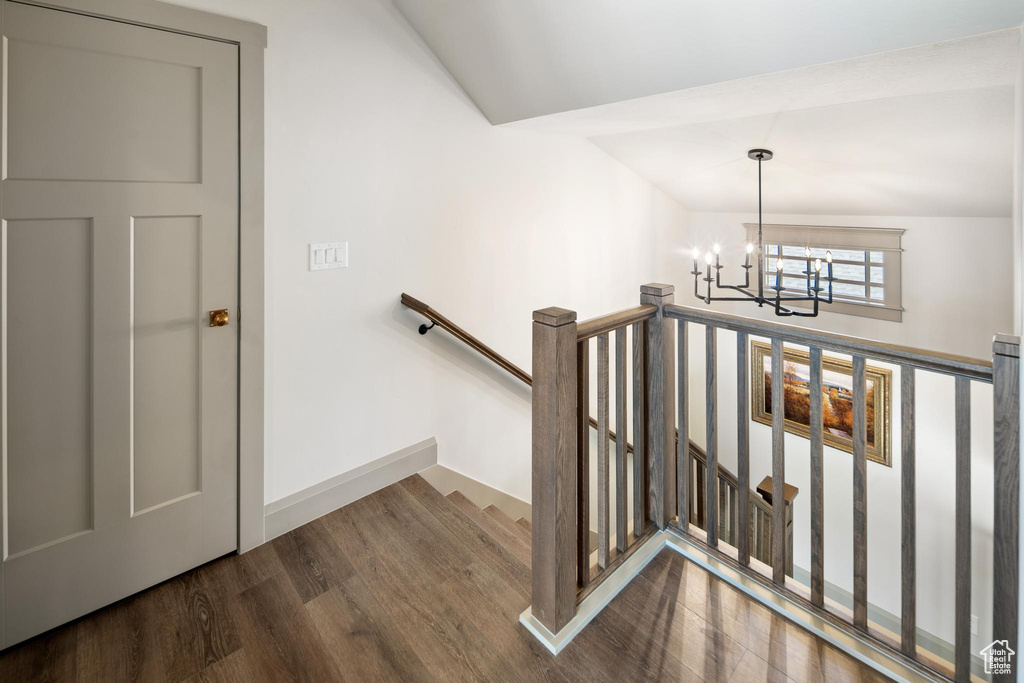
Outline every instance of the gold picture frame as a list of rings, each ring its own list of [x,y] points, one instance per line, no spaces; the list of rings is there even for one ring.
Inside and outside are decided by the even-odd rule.
[[[852,454],[852,401],[849,396],[852,388],[852,361],[828,356],[822,354],[822,375],[823,389],[829,396],[824,408],[825,428],[823,432],[823,444]],[[867,365],[866,370],[868,393],[867,420],[868,426],[867,460],[892,467],[891,445],[892,371]],[[753,387],[751,398],[751,417],[756,422],[771,426],[770,395],[765,390],[770,384],[771,344],[751,340],[751,380]],[[803,386],[809,375],[809,354],[805,351],[786,348],[784,355],[785,371],[792,380],[787,380],[787,389],[793,384],[797,396],[808,393]],[[787,402],[785,431],[809,439],[810,435],[808,410],[809,400],[801,402],[797,400],[794,407]],[[790,413],[796,413],[796,419],[790,419]],[[787,390],[787,399],[793,394]]]

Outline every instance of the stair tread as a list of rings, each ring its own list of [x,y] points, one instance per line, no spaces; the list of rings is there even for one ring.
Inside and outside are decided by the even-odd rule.
[[[500,509],[493,505],[488,505],[483,511],[498,521],[524,543],[530,547],[532,542],[530,535],[524,532],[526,531]]]
[[[529,597],[531,589],[531,576],[528,565],[524,566],[517,556],[508,550],[449,498],[443,495],[419,475],[413,475],[399,482],[402,486],[414,494],[424,506],[470,548],[524,595]]]
[[[472,519],[481,528],[518,559],[528,568],[531,566],[531,549],[517,536],[507,529],[499,522],[482,510],[457,490],[448,494],[447,498]]]
[[[532,538],[532,525],[530,521],[523,517],[520,517],[515,523],[524,528],[527,532]]]

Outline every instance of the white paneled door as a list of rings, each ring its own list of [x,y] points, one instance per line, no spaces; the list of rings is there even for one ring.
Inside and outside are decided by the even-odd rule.
[[[236,45],[22,4],[3,2],[4,65],[0,263],[0,371],[3,646],[11,645],[236,549],[237,538],[238,58]]]

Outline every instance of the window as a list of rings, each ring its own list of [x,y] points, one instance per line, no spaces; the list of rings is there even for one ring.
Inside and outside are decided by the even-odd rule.
[[[901,237],[904,230],[885,228],[858,228],[811,226],[764,225],[765,265],[764,269],[766,290],[775,285],[777,260],[782,256],[783,270],[780,282],[784,288],[783,295],[807,295],[805,273],[807,266],[806,247],[811,251],[811,260],[821,258],[824,264],[827,251],[831,251],[833,258],[833,303],[818,309],[839,313],[900,322],[902,317],[900,275]],[[757,243],[757,224],[745,224],[749,241]],[[809,308],[813,306],[813,302],[793,302],[794,307]],[[824,265],[821,286],[826,287]]]

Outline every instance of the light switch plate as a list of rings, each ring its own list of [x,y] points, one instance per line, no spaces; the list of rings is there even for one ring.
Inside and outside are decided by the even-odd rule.
[[[348,242],[333,242],[329,243],[309,244],[309,271],[348,267]]]

